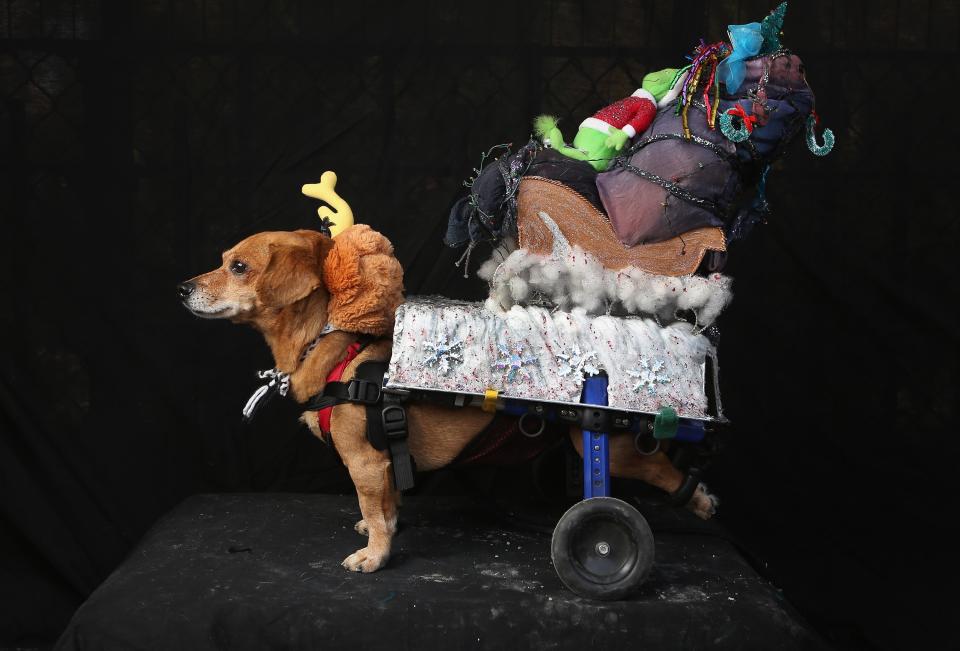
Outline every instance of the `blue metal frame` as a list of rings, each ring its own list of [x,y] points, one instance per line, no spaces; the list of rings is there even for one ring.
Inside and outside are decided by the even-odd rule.
[[[689,419],[680,419],[679,425],[674,440],[680,442],[698,442],[704,439],[705,435],[705,426],[703,422]]]
[[[585,499],[596,497],[606,497],[610,495],[609,459],[608,436],[606,432],[595,432],[583,430],[583,467],[584,471],[583,494]],[[581,403],[602,406],[607,406],[608,402],[607,392],[608,380],[605,376],[592,376],[584,380]]]

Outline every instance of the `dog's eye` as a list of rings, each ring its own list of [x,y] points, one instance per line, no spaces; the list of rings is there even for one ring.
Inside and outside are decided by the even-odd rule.
[[[242,275],[246,272],[248,268],[246,264],[241,261],[237,260],[230,264],[230,269],[233,273],[238,275]]]

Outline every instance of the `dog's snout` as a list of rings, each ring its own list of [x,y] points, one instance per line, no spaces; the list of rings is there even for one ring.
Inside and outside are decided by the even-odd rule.
[[[189,281],[178,284],[177,288],[180,298],[185,300],[191,296],[195,289],[195,284]]]

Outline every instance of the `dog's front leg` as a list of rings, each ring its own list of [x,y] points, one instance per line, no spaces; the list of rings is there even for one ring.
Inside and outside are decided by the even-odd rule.
[[[399,500],[399,494],[392,483],[392,469],[387,452],[375,450],[367,440],[365,407],[352,404],[344,404],[334,407],[331,416],[331,435],[333,444],[347,468],[356,489],[363,519],[355,527],[358,532],[368,536],[368,544],[346,558],[342,564],[346,569],[359,572],[374,572],[384,566],[389,559],[392,541],[396,528]]]
[[[399,497],[392,483],[392,467],[384,453],[369,448],[369,452],[350,459],[347,463],[349,472],[357,490],[360,508],[368,537],[368,544],[346,558],[342,564],[348,570],[367,573],[376,571],[385,565],[390,555],[392,539],[396,531]]]

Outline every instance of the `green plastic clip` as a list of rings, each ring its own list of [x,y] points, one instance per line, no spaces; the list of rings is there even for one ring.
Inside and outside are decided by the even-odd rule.
[[[671,407],[667,406],[661,408],[659,412],[655,417],[654,421],[653,434],[655,439],[671,439],[675,437],[678,431],[679,421],[676,411]]]

